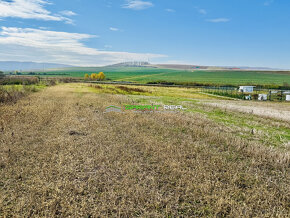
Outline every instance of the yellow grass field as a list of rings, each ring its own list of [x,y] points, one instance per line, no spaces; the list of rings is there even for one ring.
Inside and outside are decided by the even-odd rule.
[[[233,101],[207,95],[191,89],[150,87],[132,87],[107,85],[90,86],[86,84],[59,84],[31,94],[12,104],[0,104],[0,217],[193,217],[287,217],[290,213],[289,155],[290,127],[288,120],[269,113],[259,113],[259,110],[275,110],[273,114],[289,112],[289,103],[266,103]],[[132,111],[104,113],[107,106],[114,105],[120,107],[127,104],[161,104],[182,105],[188,109],[171,113],[136,113]],[[242,110],[233,106],[238,104],[242,107],[259,107],[258,111]]]

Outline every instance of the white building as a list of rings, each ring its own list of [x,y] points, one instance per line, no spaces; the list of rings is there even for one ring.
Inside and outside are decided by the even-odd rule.
[[[256,86],[240,86],[239,91],[239,92],[248,93],[252,93],[254,91],[254,87]]]
[[[268,97],[268,95],[266,94],[259,94],[258,96],[258,100],[261,101],[267,101]]]

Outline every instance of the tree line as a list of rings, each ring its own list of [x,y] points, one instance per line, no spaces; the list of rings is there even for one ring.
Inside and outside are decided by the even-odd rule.
[[[104,73],[102,72],[97,73],[99,74],[93,73],[91,75],[87,74],[86,73],[84,77],[85,79],[86,80],[96,80],[101,81],[105,80],[106,77]]]

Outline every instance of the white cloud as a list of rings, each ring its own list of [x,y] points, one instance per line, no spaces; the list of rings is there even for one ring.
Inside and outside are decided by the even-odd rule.
[[[139,0],[127,0],[127,2],[124,6],[123,4],[123,8],[131,9],[136,10],[141,10],[149,8],[154,6],[152,2]]]
[[[227,18],[216,18],[214,19],[209,19],[206,21],[214,23],[228,22],[231,20]]]
[[[26,19],[50,20],[55,21],[64,21],[71,24],[72,20],[61,15],[57,14],[53,14],[49,11],[44,8],[45,5],[50,4],[48,1],[44,0],[10,0],[8,1],[0,0],[0,18],[10,17]]]
[[[47,27],[39,27],[39,29],[46,30],[50,29]]]
[[[112,31],[119,31],[119,29],[114,27],[113,27],[108,28]]]
[[[204,9],[199,9],[199,13],[205,15],[207,14],[207,11]]]
[[[168,12],[174,13],[176,11],[173,9],[164,9]]]
[[[194,7],[197,11],[199,13],[203,15],[206,15],[207,13],[208,12],[204,9],[198,7]]]
[[[272,4],[274,1],[275,0],[268,0],[264,2],[264,6],[268,6]]]
[[[73,16],[77,15],[75,12],[67,10],[63,10],[65,11],[62,11],[59,13],[65,16]]]
[[[77,33],[59,32],[46,30],[27,28],[5,27],[0,28],[0,60],[4,61],[13,60],[60,63],[81,66],[93,66],[110,64],[118,62],[144,60],[165,57],[167,57],[159,54],[141,53],[120,52],[106,51],[102,51],[86,46],[82,41],[97,37],[98,36]]]

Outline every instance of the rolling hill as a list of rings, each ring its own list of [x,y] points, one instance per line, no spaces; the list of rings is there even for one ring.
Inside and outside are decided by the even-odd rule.
[[[171,65],[167,64],[153,65],[145,62],[139,63],[131,62],[129,63],[121,63],[119,64],[101,67],[60,67],[43,70],[38,70],[34,71],[36,75],[45,76],[53,76],[72,77],[83,78],[86,73],[89,74],[99,72],[104,72],[107,78],[107,79],[115,81],[124,81],[140,83],[150,83],[167,82],[179,84],[192,83],[198,84],[229,85],[284,85],[290,84],[290,71],[281,71],[266,69],[262,70],[262,68],[259,70],[248,68],[241,69],[237,68],[219,68],[203,66],[189,65]],[[25,71],[28,73],[31,71]]]
[[[0,70],[5,71],[23,71],[40,70],[54,68],[60,68],[73,67],[70,65],[59,64],[49,63],[45,63],[27,62],[9,61],[0,61]]]

